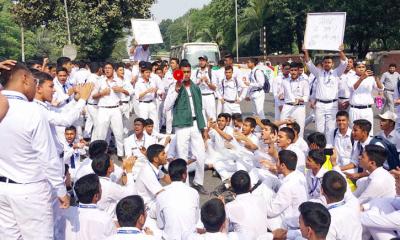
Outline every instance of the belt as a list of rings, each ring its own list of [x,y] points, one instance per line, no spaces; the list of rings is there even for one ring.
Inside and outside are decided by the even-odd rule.
[[[383,90],[385,91],[394,92],[394,90],[386,89]]]
[[[97,106],[99,104],[95,103],[87,103],[88,105]]]
[[[317,102],[326,103],[324,104],[332,103],[337,101],[337,99],[329,100],[325,100],[317,99]]]
[[[348,100],[350,98],[344,97],[338,97],[339,99],[344,100]]]
[[[114,106],[100,106],[98,107],[105,108],[117,108],[120,106],[118,105]]]
[[[204,96],[213,95],[215,93],[203,93],[200,95]]]
[[[19,183],[18,183],[6,177],[0,176],[0,182],[10,183],[15,184],[21,184]]]
[[[120,101],[120,104],[124,104],[129,103],[129,101]]]
[[[138,101],[141,103],[152,103],[153,101],[154,100],[150,100],[146,101]]]
[[[302,103],[294,104],[296,103],[285,103],[286,105],[297,106],[304,106],[304,104]]]
[[[362,109],[370,108],[373,106],[371,105],[349,105],[353,108]]]
[[[236,101],[224,99],[225,102],[231,103],[235,103]]]
[[[263,88],[258,88],[254,90],[252,90],[252,92],[259,91],[263,90]]]

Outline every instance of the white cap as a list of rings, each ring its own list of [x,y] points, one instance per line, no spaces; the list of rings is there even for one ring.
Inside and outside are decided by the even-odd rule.
[[[378,115],[381,119],[390,120],[394,122],[396,122],[397,116],[394,112],[388,111],[387,110],[384,114],[380,114]]]

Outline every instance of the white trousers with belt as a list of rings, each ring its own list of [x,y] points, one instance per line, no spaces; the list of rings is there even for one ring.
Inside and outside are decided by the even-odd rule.
[[[159,132],[158,115],[156,104],[154,100],[151,102],[141,102],[139,101],[137,116],[144,119],[148,119],[149,118],[153,120],[154,124],[154,131]]]
[[[281,120],[283,120],[289,118],[293,118],[300,126],[300,131],[299,136],[303,137],[304,133],[305,121],[306,110],[305,105],[292,105],[284,104],[282,109],[281,116]]]
[[[338,103],[337,101],[330,103],[325,103],[319,102],[317,101],[315,109],[315,117],[316,129],[317,131],[322,133],[327,134],[335,129],[336,123],[336,114],[338,111]]]
[[[204,118],[205,116],[205,121],[207,124],[208,119],[214,119],[212,120],[216,121],[216,105],[215,98],[214,94],[203,95],[202,93],[202,101],[203,113],[205,113]]]
[[[84,137],[88,137],[95,138],[95,129],[97,125],[97,105],[92,105],[88,104],[86,107],[86,114],[87,114],[84,132]]]
[[[263,90],[262,89],[258,91],[254,91],[250,93],[250,99],[251,97],[253,115],[256,115],[263,119],[265,118],[264,109],[265,94]]]
[[[358,109],[360,108],[355,108],[350,106],[349,115],[350,122],[350,126],[352,127],[355,120],[364,119],[368,120],[371,124],[371,128],[370,135],[373,135],[373,129],[374,123],[373,118],[374,120],[372,107],[368,108]]]

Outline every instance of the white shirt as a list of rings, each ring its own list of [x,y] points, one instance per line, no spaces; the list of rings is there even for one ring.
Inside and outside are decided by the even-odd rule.
[[[245,91],[243,91],[244,87],[245,89],[246,87],[241,79],[236,79],[232,78],[228,80],[225,78],[219,83],[217,94],[219,99],[224,99],[230,101],[237,101],[235,100],[241,101],[245,96]]]
[[[216,130],[212,129],[211,129],[209,133],[210,138],[212,146],[213,146],[214,150],[219,151],[223,151],[223,150],[225,147],[225,142],[228,141],[224,139]],[[229,126],[226,126],[223,130],[223,132],[233,137],[233,128]]]
[[[101,81],[104,77],[105,76],[99,76],[96,74],[91,73],[88,77],[87,79],[87,83],[93,83],[94,85],[93,89],[94,89],[91,94],[88,100],[89,105],[90,104],[97,105],[98,103],[98,99],[93,99],[93,95],[96,94],[95,88],[96,89],[98,89]]]
[[[68,82],[68,81],[63,85],[58,81],[57,77],[53,80],[55,92],[53,96],[53,100],[54,100],[60,104],[57,106],[61,107],[71,100],[73,98],[69,95],[68,94],[68,90],[71,86]]]
[[[338,164],[339,166],[343,166],[349,164],[351,159],[352,149],[353,147],[351,139],[352,129],[350,128],[349,127],[344,135],[340,133],[339,129],[337,129],[336,134],[334,137],[335,129],[331,131],[328,135],[327,139],[327,143],[335,148],[336,148],[338,155]]]
[[[283,85],[282,85],[284,80],[290,80],[290,74],[286,77],[282,74],[280,74],[273,80],[272,85],[272,91],[274,98],[276,104],[281,102],[283,101],[279,99],[280,96],[283,92]]]
[[[142,45],[140,45],[136,47],[134,52],[133,61],[139,61],[137,62],[144,61],[149,61],[150,57],[150,47],[148,47],[145,51]]]
[[[147,235],[146,233],[139,229],[135,227],[121,227],[117,229],[117,233],[107,238],[107,240],[152,240],[156,239],[151,235]]]
[[[318,68],[313,64],[311,60],[308,62],[306,64],[312,74],[317,77],[316,81],[315,98],[322,100],[333,100],[338,98],[338,92],[339,78],[345,70],[347,65],[347,59],[344,61],[341,60],[339,66],[335,69],[331,69],[330,71],[326,71]]]
[[[358,240],[362,239],[362,230],[363,230],[361,225],[359,211],[355,210],[352,206],[342,200],[342,201],[334,203],[328,204],[327,207],[331,216],[331,222],[328,234],[326,238],[328,240]]]
[[[381,136],[383,138],[387,140],[393,144],[396,145],[397,152],[400,152],[400,133],[398,129],[393,129],[386,137],[386,135],[383,130],[379,132],[378,132],[377,136]]]
[[[145,94],[144,96],[140,98],[140,94],[151,88],[156,88],[156,82],[152,79],[150,78],[146,83],[143,78],[139,78],[135,85],[135,96],[137,100],[142,101],[151,101],[155,99],[155,94],[154,92]]]
[[[130,98],[134,93],[134,89],[130,81],[125,79],[121,80],[123,81],[123,86],[124,90],[128,91],[128,95],[127,95],[123,93],[121,93],[121,101],[127,102],[131,99]]]
[[[392,197],[396,196],[395,181],[394,177],[386,170],[382,167],[379,167],[373,171],[368,177],[364,177],[358,180],[357,181],[357,189],[353,194],[358,198],[360,203],[363,204],[368,202],[375,198],[386,197]]]
[[[73,75],[73,85],[83,84],[87,82],[88,78],[89,77],[91,73],[88,69],[84,68],[80,68],[80,69],[76,71]]]
[[[160,183],[159,181],[159,177],[160,171],[152,164],[148,161],[143,166],[140,171],[135,184],[136,184],[137,194],[141,196],[143,199],[145,204],[147,205],[151,205],[155,204],[155,202],[156,194],[163,190],[163,188]]]
[[[306,180],[303,174],[296,170],[287,175],[282,181],[282,184],[279,189],[275,197],[271,201],[267,203],[267,212],[269,218],[276,217],[281,215],[283,222],[287,225],[291,227],[298,227],[298,218],[300,214],[298,210],[299,205],[307,200],[307,191]]]
[[[358,75],[354,75],[349,79],[348,83],[348,87],[349,87],[351,92],[350,103],[352,105],[360,106],[374,104],[374,99],[372,95],[372,91],[373,89],[378,90],[384,90],[378,88],[375,80],[374,77],[368,77],[361,82],[357,89],[354,89],[354,85],[358,80],[360,78]]]
[[[82,177],[89,174],[95,174],[91,165],[92,164],[92,160],[90,158],[86,158],[79,164],[79,168],[76,171],[75,175],[75,179],[76,181]],[[113,182],[118,183],[122,175],[123,171],[123,169],[119,166],[116,164],[114,164],[114,172],[111,173],[110,178]]]
[[[219,232],[213,233],[207,232],[203,234],[199,234],[197,233],[191,235],[184,239],[187,240],[238,240],[240,239],[238,235],[235,233],[231,233]]]
[[[303,151],[299,149],[299,148],[292,144],[290,144],[286,149],[286,150],[290,150],[297,154],[297,159],[296,170],[297,170],[304,174],[305,172],[305,166],[306,158]]]
[[[266,82],[265,76],[262,69],[257,68],[257,66],[251,70],[249,77],[250,84],[248,87],[248,93],[251,95],[256,91],[261,88],[261,91],[260,89],[261,92],[264,85],[265,80]]]
[[[199,68],[195,71],[191,72],[194,74],[192,79],[195,79],[195,83],[199,86],[200,89],[202,94],[205,94],[214,93],[214,90],[210,89],[208,85],[203,81],[202,82],[201,78],[206,77],[208,80],[208,82],[217,86],[216,76],[215,75],[214,71],[213,71],[207,67],[203,70],[200,68]],[[211,74],[209,72],[210,70],[211,72]],[[211,80],[210,78],[210,74],[211,76]]]
[[[301,78],[298,78],[294,80],[290,78],[289,78],[282,80],[282,86],[284,98],[285,103],[294,103],[297,99],[301,99],[305,102],[308,102],[309,96],[309,91],[310,93],[308,81]]]
[[[292,143],[293,146],[301,150],[304,154],[304,156],[307,156],[309,149],[307,142],[305,141],[303,137],[299,136],[298,137],[298,138],[296,142]]]
[[[319,199],[321,195],[321,187],[322,179],[325,173],[329,171],[323,167],[321,167],[321,168],[315,176],[312,171],[313,170],[307,169],[305,177],[306,177],[307,187],[308,199]]]
[[[123,87],[124,84],[122,80],[118,78],[114,78],[113,80],[109,80],[103,77],[100,81],[99,87],[97,91],[98,92],[102,91],[107,88],[111,89],[110,90],[110,94],[99,98],[98,102],[98,106],[100,107],[104,107],[119,106],[120,101],[122,93],[117,93],[112,90],[112,87],[116,86]]]
[[[252,235],[253,236],[258,236],[264,234],[268,232],[267,207],[264,200],[261,196],[253,195],[250,193],[246,193],[237,195],[235,200],[226,204],[226,213],[229,220],[230,224],[235,232],[240,232]]]
[[[162,192],[156,197],[157,203],[157,225],[163,232],[163,237],[166,239],[176,239],[181,240],[184,233],[188,231],[192,233],[196,231],[196,225],[199,220],[199,195],[197,191],[187,185],[184,182],[174,181],[169,185],[163,188],[166,190]]]
[[[98,209],[95,204],[80,204],[80,207],[71,207],[63,211],[63,217],[65,220],[65,239],[72,240],[84,240],[101,239],[105,239],[112,235],[116,232],[116,228],[114,223],[111,217],[105,212]]]
[[[147,160],[146,156],[141,153],[140,148],[145,146],[146,150],[150,145],[158,143],[157,142],[157,140],[153,137],[145,133],[143,133],[143,137],[139,140],[136,135],[137,134],[133,134],[127,138],[124,139],[124,147],[125,155],[126,157],[135,156],[140,160]]]
[[[340,77],[339,83],[338,87],[339,87],[338,93],[338,97],[341,98],[350,98],[351,93],[349,88],[348,83],[353,76],[355,75],[355,71],[353,70],[349,70],[349,72],[345,73],[343,73]]]
[[[0,149],[4,149],[0,153],[0,175],[19,183],[31,183],[48,180],[56,190],[58,196],[65,196],[66,190],[63,179],[64,174],[63,169],[64,169],[62,161],[60,161],[54,141],[51,134],[50,125],[48,121],[38,105],[32,102],[28,102],[27,98],[19,92],[3,90],[2,94],[8,98],[9,106],[9,110],[0,125]]]

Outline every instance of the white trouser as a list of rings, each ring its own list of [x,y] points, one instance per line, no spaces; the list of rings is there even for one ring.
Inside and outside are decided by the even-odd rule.
[[[281,120],[283,120],[289,118],[293,118],[300,126],[300,131],[299,136],[303,137],[304,132],[305,120],[305,116],[306,112],[305,105],[300,105],[294,106],[286,104],[285,104],[282,109],[281,116]]]
[[[281,100],[280,101],[277,97],[275,98],[274,96],[274,108],[275,120],[280,120],[281,118],[281,108],[283,104]]]
[[[336,123],[336,114],[338,110],[338,103],[337,101],[330,103],[325,103],[319,102],[317,101],[315,109],[315,116],[316,130],[319,132],[326,134],[335,129]]]
[[[265,94],[263,90],[258,90],[260,91],[252,91],[250,99],[251,97],[253,115],[256,115],[263,119],[265,118],[264,110],[264,106]]]
[[[350,127],[352,127],[355,120],[364,119],[368,120],[371,124],[371,128],[370,135],[373,135],[373,128],[374,124],[373,119],[373,112],[372,108],[358,109],[359,108],[350,107],[349,114],[350,123]]]
[[[0,239],[7,240],[23,239],[30,240],[49,240],[53,239],[53,214],[51,196],[51,187],[48,181],[44,180],[39,182],[26,184],[16,184],[0,182]]]
[[[166,125],[166,134],[171,134],[172,132],[172,127],[173,117],[172,110],[168,110],[170,111],[165,111]]]
[[[156,109],[156,104],[153,99],[153,101],[148,103],[144,102],[139,102],[137,116],[144,119],[148,119],[149,118],[153,120],[154,124],[154,130],[155,132],[159,132],[158,118],[157,107]]]
[[[394,112],[394,91],[392,91],[384,90],[385,104],[383,108],[383,111],[381,112],[386,112],[387,110],[391,110],[389,111]]]
[[[124,156],[123,143],[123,130],[122,115],[119,107],[111,108],[98,107],[98,113],[97,120],[98,126],[96,129],[96,139],[93,140],[101,139],[99,140],[105,140],[107,136],[107,133],[110,127],[114,135],[116,143],[117,151],[117,155],[121,157]]]
[[[87,116],[85,125],[84,136],[94,138],[95,132],[94,128],[95,129],[97,125],[97,105],[89,105],[89,103],[86,107],[86,112]],[[93,132],[92,130],[93,128]]]
[[[156,104],[157,114],[158,122],[156,123],[157,122],[153,123],[156,125],[156,124],[158,125],[158,129],[161,129],[162,125],[163,126],[165,119],[163,114],[164,110],[163,111],[164,105],[164,103],[165,101],[158,98],[156,100]]]
[[[203,139],[200,131],[197,126],[197,121],[193,121],[193,126],[189,127],[182,127],[184,128],[176,127],[175,129],[177,153],[177,157],[187,160],[189,159],[189,148],[192,154],[196,159],[195,163],[196,165],[196,169],[195,176],[193,182],[198,184],[203,185],[204,179],[204,170],[205,152],[205,148]]]
[[[205,116],[205,122],[208,122],[208,119],[214,119],[212,120],[216,121],[216,107],[215,98],[214,94],[211,94],[207,95],[202,95],[202,104],[203,110],[205,113],[204,118]]]
[[[123,130],[125,137],[128,133],[130,128],[130,124],[129,120],[130,116],[130,104],[128,103],[122,103],[119,108],[120,108],[122,116],[123,128]]]
[[[240,104],[238,103],[230,103],[225,101],[224,104],[221,104],[221,111],[224,113],[228,113],[232,115],[234,113],[242,113],[240,108]]]
[[[139,102],[134,95],[131,97],[130,104],[131,102],[131,107],[133,111],[135,114],[136,115],[137,115],[139,111],[138,108]]]

